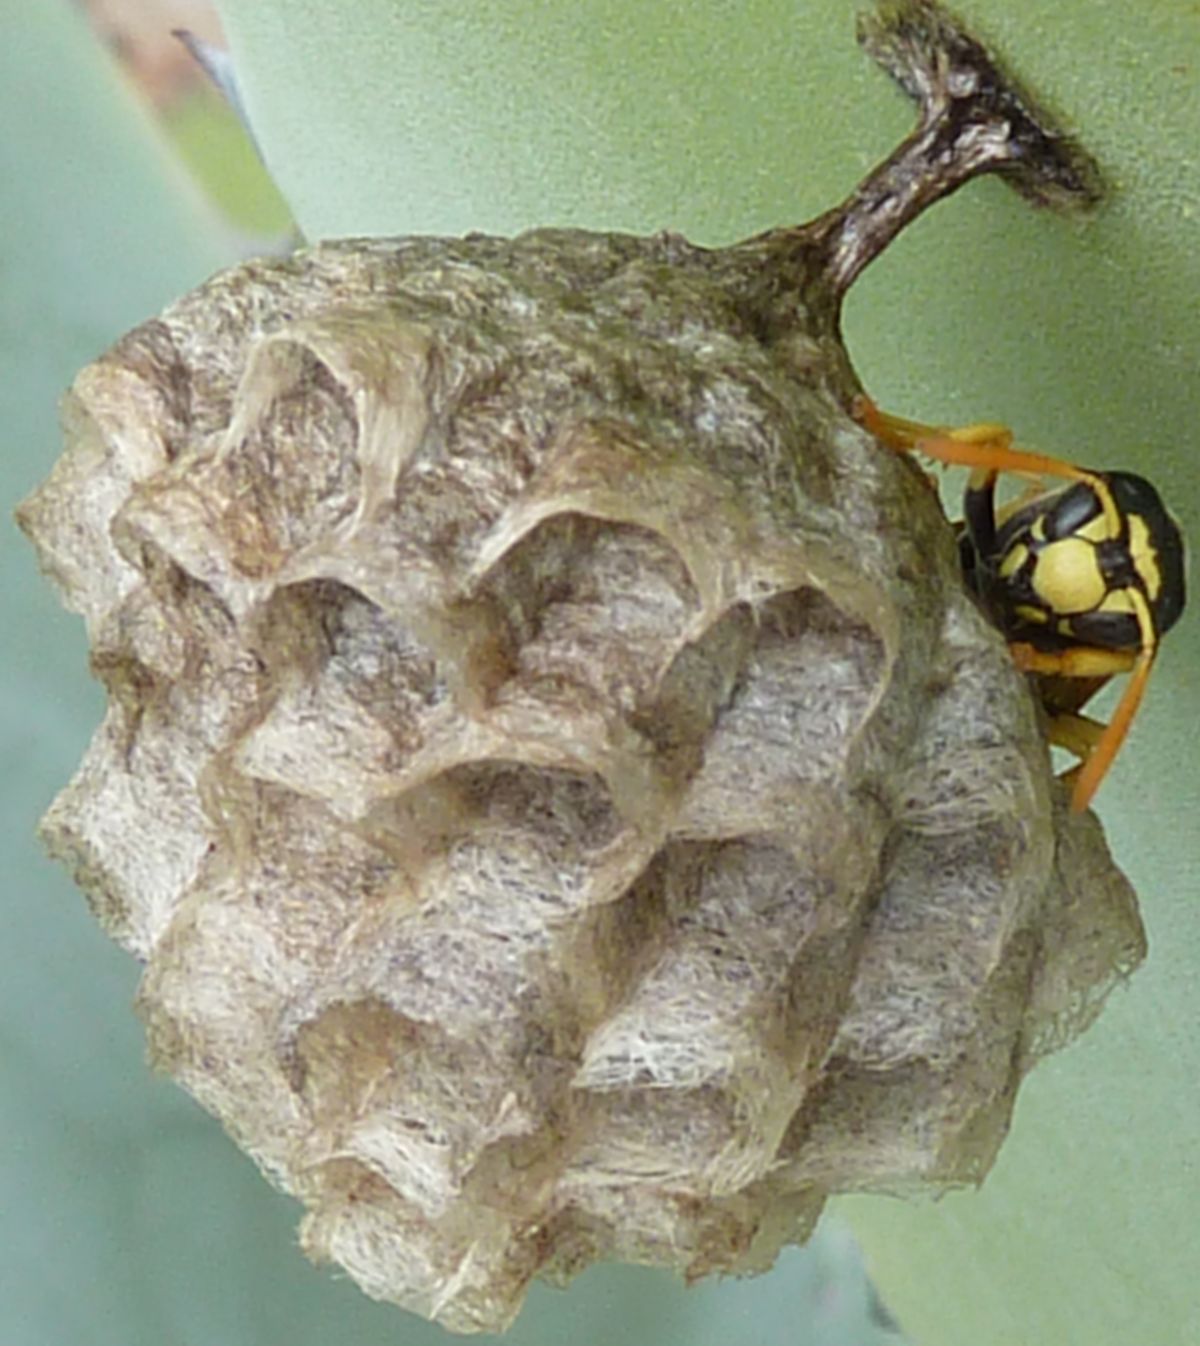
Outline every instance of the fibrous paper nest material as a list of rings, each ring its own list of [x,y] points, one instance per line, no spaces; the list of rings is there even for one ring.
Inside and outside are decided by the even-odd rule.
[[[21,513],[46,569],[85,620],[110,709],[80,769],[44,822],[110,934],[147,966],[139,1000],[153,1058],[210,1109],[276,1184],[305,1203],[304,1248],[343,1265],[365,1290],[466,1331],[504,1328],[534,1275],[563,1280],[599,1258],[648,1262],[700,1274],[766,1268],[784,1243],[804,1240],[830,1192],[932,1192],[983,1178],[1005,1133],[1019,1079],[1038,1056],[1084,1027],[1144,945],[1131,890],[1109,861],[1094,819],[1067,813],[1024,681],[962,585],[953,533],[920,472],[864,434],[850,414],[858,386],[837,334],[844,289],[909,217],[977,171],[1017,171],[1033,195],[1059,192],[1072,160],[1061,142],[1031,156],[1010,102],[1000,110],[1014,138],[984,137],[954,103],[962,145],[938,136],[957,62],[974,62],[981,125],[999,78],[981,50],[921,4],[893,7],[868,40],[923,100],[922,127],[844,206],[810,225],[713,252],[680,240],[542,230],[517,239],[343,241],[227,271],[133,332],[80,374],[66,404],[68,452]]]

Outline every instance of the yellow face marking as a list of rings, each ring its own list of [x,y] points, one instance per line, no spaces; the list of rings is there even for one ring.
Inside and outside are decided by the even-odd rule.
[[[1162,587],[1162,577],[1157,554],[1152,543],[1149,530],[1144,517],[1132,513],[1128,518],[1130,533],[1130,549],[1135,569],[1142,580],[1148,596],[1152,602],[1157,599]]]
[[[1015,613],[1023,620],[1039,624],[1046,624],[1050,616],[1042,609],[1028,604],[1017,604],[1014,609]]]
[[[1157,634],[1154,629],[1154,624],[1152,612],[1143,594],[1135,588],[1129,588],[1124,591],[1128,595],[1136,614],[1142,639],[1141,647],[1143,651],[1152,655],[1157,645]]]
[[[1023,543],[1017,543],[1008,551],[1001,564],[998,572],[1000,577],[1006,579],[1011,578],[1025,563],[1030,553],[1028,547]]]
[[[1116,613],[1136,615],[1136,608],[1128,589],[1116,589],[1109,591],[1097,610],[1106,613]]]
[[[1090,478],[1091,487],[1101,505],[1103,517],[1106,521],[1108,526],[1107,537],[1115,539],[1120,536],[1121,526],[1121,516],[1109,487],[1100,477]]]
[[[1030,528],[1030,534],[1036,542],[1045,542],[1045,516],[1039,515],[1034,521]]]
[[[1081,538],[1073,536],[1051,543],[1038,552],[1032,578],[1034,591],[1051,611],[1061,614],[1085,612],[1096,608],[1105,599],[1106,585],[1100,569],[1096,550],[1093,544]]]
[[[1105,514],[1101,513],[1084,525],[1076,530],[1074,536],[1080,537],[1093,542],[1100,542],[1111,540],[1115,535],[1111,532],[1108,519]]]

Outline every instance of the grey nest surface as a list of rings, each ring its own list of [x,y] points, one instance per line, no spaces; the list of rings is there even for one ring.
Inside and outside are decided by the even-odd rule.
[[[818,285],[782,332],[763,319],[762,247],[710,253],[679,240],[543,230],[520,238],[341,242],[227,271],[133,332],[79,376],[66,405],[68,452],[21,513],[45,568],[86,623],[109,711],[81,767],[44,822],[49,846],[72,866],[109,934],[147,965],[139,1000],[154,1059],[212,1111],[275,1184],[303,1201],[305,1250],[342,1264],[363,1288],[463,1331],[503,1329],[535,1275],[562,1281],[598,1259],[669,1265],[691,1276],[765,1269],[783,1244],[804,1240],[831,1192],[928,1192],[983,1179],[1005,1134],[1019,1080],[1038,1056],[1083,1028],[1144,949],[1135,903],[1090,817],[1069,814],[1024,681],[962,585],[953,531],[919,470],[866,435],[847,412],[857,386]]]

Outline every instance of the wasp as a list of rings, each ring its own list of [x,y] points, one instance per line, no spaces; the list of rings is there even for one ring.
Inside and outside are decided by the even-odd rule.
[[[930,426],[882,413],[864,396],[853,407],[854,418],[888,447],[971,469],[960,530],[960,550],[966,583],[1008,642],[1016,667],[1032,675],[1051,741],[1080,759],[1068,773],[1074,812],[1086,810],[1121,746],[1141,702],[1162,636],[1178,621],[1185,604],[1184,546],[1180,529],[1150,482],[1132,473],[1094,470],[1015,446],[1010,429],[986,423],[957,429]],[[1079,711],[1114,675],[1131,675],[1109,723],[1102,725]],[[1037,489],[998,507],[995,488],[1002,472],[1040,479]]]

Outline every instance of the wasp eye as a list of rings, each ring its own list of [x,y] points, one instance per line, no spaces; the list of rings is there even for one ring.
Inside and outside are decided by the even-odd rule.
[[[1059,540],[1071,537],[1101,513],[1101,506],[1092,487],[1085,483],[1078,483],[1062,493],[1046,513],[1044,526],[1046,537],[1051,540]]]

